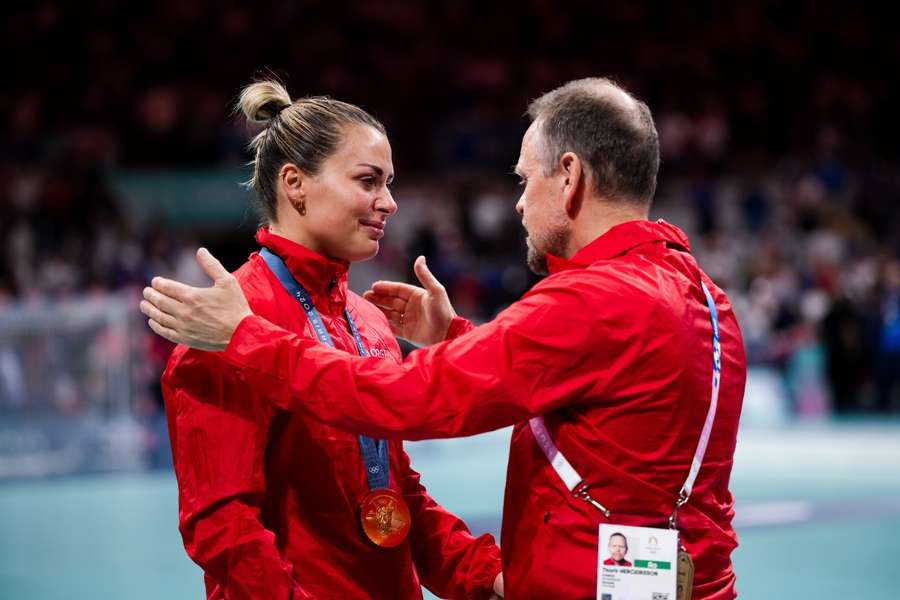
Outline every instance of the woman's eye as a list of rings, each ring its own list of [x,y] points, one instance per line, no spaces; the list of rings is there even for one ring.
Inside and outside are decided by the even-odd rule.
[[[364,187],[369,188],[374,187],[377,183],[375,178],[373,177],[364,177],[360,179]]]

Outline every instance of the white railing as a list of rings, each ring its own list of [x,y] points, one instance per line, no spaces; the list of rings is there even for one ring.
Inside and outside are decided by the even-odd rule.
[[[73,298],[55,302],[20,303],[0,307],[0,479],[84,472],[140,469],[146,464],[147,428],[160,420],[146,391],[147,381],[158,374],[146,375],[146,333],[134,293],[122,293]]]

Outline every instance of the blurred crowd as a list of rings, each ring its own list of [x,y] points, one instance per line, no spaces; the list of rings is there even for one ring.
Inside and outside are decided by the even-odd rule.
[[[89,10],[71,3],[40,1],[5,11],[1,36],[16,49],[0,97],[6,134],[0,142],[0,311],[112,295],[133,300],[151,276],[163,273],[191,282],[202,282],[191,253],[202,241],[234,269],[253,248],[251,222],[215,228],[165,221],[137,221],[110,180],[114,172],[148,169],[214,169],[246,163],[249,129],[231,113],[235,96],[255,76],[274,72],[294,95],[326,94],[362,105],[384,121],[393,144],[399,209],[377,260],[355,267],[357,288],[378,277],[410,277],[411,258],[424,253],[453,296],[458,312],[479,320],[489,319],[537,280],[523,267],[524,238],[513,208],[518,191],[510,174],[526,122],[521,116],[530,99],[571,78],[608,74],[649,103],[658,124],[663,160],[655,214],[687,230],[701,265],[732,297],[744,332],[750,364],[778,369],[796,415],[821,415],[833,411],[896,411],[900,406],[900,180],[898,93],[885,76],[900,67],[900,45],[873,3],[745,2],[739,12],[713,1],[663,7],[650,3],[591,3],[569,14],[547,0],[495,4],[442,0],[431,2],[349,2],[339,10],[326,3],[277,1],[260,6],[167,0],[153,4],[94,2]],[[136,375],[142,406],[160,406],[156,382],[169,348],[148,334],[138,323]],[[10,337],[0,333],[0,405],[9,386]]]

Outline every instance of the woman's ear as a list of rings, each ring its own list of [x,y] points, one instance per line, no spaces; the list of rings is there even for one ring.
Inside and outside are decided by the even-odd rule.
[[[295,165],[291,163],[287,163],[280,168],[279,177],[288,200],[295,210],[303,217],[306,213],[305,200],[306,191],[304,185],[307,178],[305,174]]]

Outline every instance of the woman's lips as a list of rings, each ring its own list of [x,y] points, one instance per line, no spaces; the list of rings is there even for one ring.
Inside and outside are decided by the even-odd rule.
[[[360,223],[367,232],[372,240],[380,240],[384,235],[384,223],[377,221],[361,220]]]

